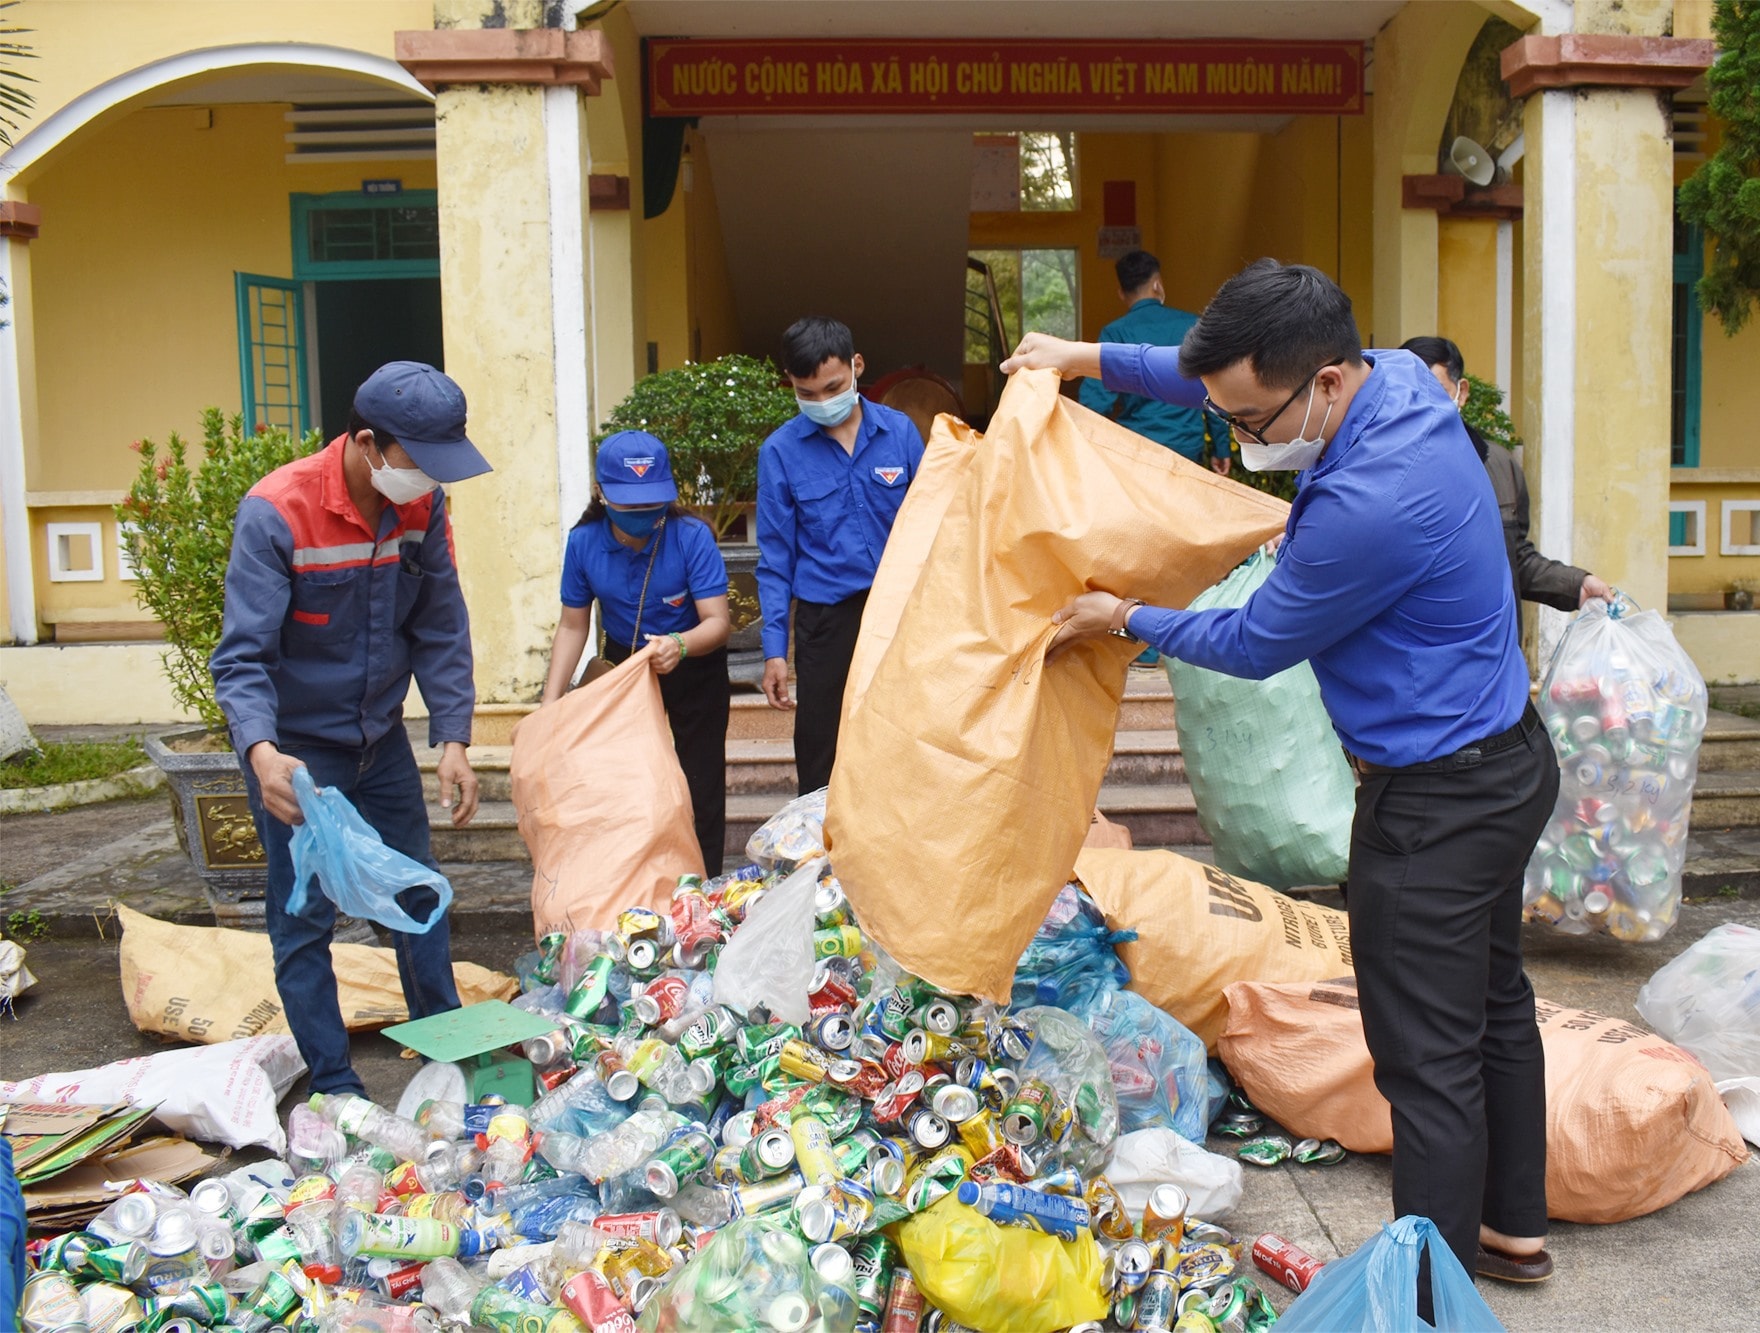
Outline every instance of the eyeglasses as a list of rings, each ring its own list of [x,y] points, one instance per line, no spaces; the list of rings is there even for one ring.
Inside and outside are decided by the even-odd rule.
[[[1305,379],[1279,407],[1261,420],[1257,426],[1249,425],[1243,417],[1219,408],[1206,392],[1203,401],[1204,409],[1220,418],[1230,429],[1247,436],[1255,443],[1268,444],[1261,432],[1282,415],[1323,369],[1344,363],[1345,358],[1339,357],[1325,364]]]

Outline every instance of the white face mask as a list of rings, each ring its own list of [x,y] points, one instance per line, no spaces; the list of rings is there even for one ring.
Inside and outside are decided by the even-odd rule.
[[[1243,438],[1238,441],[1244,466],[1251,471],[1282,470],[1305,470],[1318,462],[1327,445],[1324,433],[1333,407],[1329,400],[1318,435],[1310,440],[1303,437],[1311,412],[1312,399],[1316,385],[1311,385],[1302,425],[1297,437],[1289,442],[1265,444]]]
[[[373,465],[370,453],[367,459],[370,466],[370,484],[393,505],[409,504],[431,493],[440,484],[419,468],[395,468],[387,462],[382,466]]]

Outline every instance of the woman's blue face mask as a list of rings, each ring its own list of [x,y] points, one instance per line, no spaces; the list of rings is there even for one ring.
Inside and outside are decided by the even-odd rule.
[[[607,508],[608,517],[616,527],[632,537],[645,540],[653,534],[666,511],[665,504],[651,507],[628,509]]]

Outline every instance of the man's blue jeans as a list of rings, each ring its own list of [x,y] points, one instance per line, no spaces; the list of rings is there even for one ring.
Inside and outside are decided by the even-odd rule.
[[[277,988],[294,1038],[310,1072],[310,1087],[313,1092],[365,1092],[349,1058],[349,1042],[340,1009],[330,949],[336,914],[334,903],[317,891],[308,894],[304,911],[296,917],[286,911],[293,885],[292,828],[267,813],[248,761],[242,761],[253,815],[267,858],[266,921],[273,948]],[[288,744],[281,749],[306,765],[316,786],[340,790],[389,847],[437,869],[430,855],[429,819],[420,772],[401,722],[371,746],[359,749]],[[424,935],[391,931],[402,988],[413,1020],[460,1007],[451,969],[449,919],[443,916]],[[412,917],[425,920],[438,899],[432,888],[418,887],[399,895],[399,902]]]

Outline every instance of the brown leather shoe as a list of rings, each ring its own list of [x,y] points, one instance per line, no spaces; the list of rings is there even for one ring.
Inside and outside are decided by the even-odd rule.
[[[1479,1276],[1510,1283],[1529,1284],[1544,1281],[1552,1275],[1554,1267],[1552,1257],[1543,1249],[1531,1255],[1519,1256],[1488,1248],[1481,1243],[1478,1247],[1475,1268]]]

